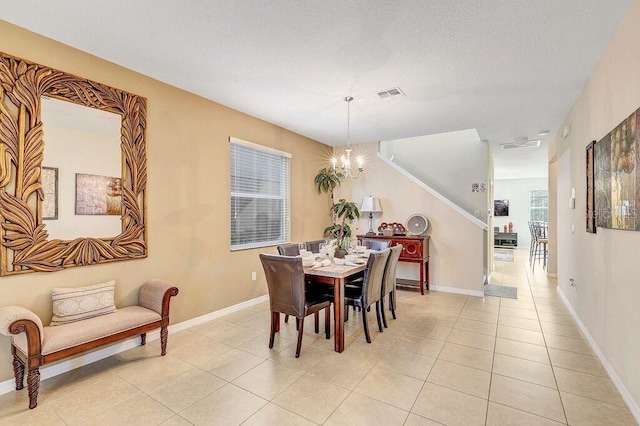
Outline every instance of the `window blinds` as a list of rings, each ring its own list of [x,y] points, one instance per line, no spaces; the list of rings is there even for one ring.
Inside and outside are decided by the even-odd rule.
[[[234,138],[230,138],[231,180],[231,249],[239,249],[257,247],[277,244],[289,241],[290,219],[290,154],[264,147]]]

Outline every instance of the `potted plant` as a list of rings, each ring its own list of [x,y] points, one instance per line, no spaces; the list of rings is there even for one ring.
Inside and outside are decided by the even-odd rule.
[[[339,223],[335,223],[324,230],[324,236],[336,240],[336,249],[333,255],[338,258],[343,258],[347,251],[352,233],[350,227],[346,222],[347,220],[352,221],[360,217],[360,213],[357,204],[347,201],[344,199],[340,199],[337,203],[332,205],[332,212],[335,218],[341,222]]]
[[[341,173],[337,172],[331,167],[325,167],[327,168],[320,169],[318,173],[315,178],[315,182],[319,193],[326,192],[330,193],[331,208],[333,223],[337,222],[334,209],[335,204],[334,201],[334,189],[339,186],[343,177]]]

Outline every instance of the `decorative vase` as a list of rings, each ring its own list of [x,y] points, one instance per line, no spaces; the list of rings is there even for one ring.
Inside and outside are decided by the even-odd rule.
[[[346,249],[340,248],[336,248],[334,254],[334,256],[335,258],[344,259],[345,255],[348,253]]]
[[[513,224],[511,221],[508,225],[508,232],[511,233],[513,232]]]
[[[504,229],[503,227],[504,230],[504,233],[507,233],[507,225],[504,225]]]

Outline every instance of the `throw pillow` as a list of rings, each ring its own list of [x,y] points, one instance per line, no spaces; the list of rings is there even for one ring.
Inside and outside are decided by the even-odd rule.
[[[71,288],[56,288],[52,289],[53,317],[50,326],[61,325],[115,312],[116,310],[114,301],[115,281],[112,280],[107,282],[90,286]]]

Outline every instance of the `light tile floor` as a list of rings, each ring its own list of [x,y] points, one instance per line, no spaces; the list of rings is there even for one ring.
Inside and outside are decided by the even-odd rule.
[[[333,342],[313,333],[312,321],[307,321],[301,357],[294,359],[295,323],[284,324],[273,349],[268,350],[269,314],[266,303],[169,336],[168,355],[160,358],[157,341],[42,382],[38,409],[28,411],[26,390],[0,395],[0,424],[41,425],[120,425],[124,424],[175,425],[373,425],[536,425],[571,424],[636,425],[633,417],[556,292],[555,284],[538,265],[532,273],[526,251],[516,251],[515,262],[496,262],[491,282],[518,287],[518,299],[482,298],[435,292],[422,296],[414,291],[398,291],[398,316],[382,334],[374,324],[371,344],[365,344],[360,316],[352,314],[346,326],[347,348],[343,354],[333,353]]]

